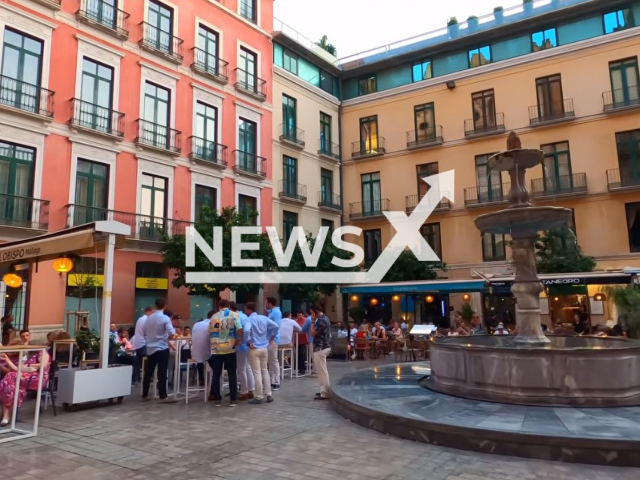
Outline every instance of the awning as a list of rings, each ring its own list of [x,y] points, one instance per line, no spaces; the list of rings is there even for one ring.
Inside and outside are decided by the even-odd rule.
[[[341,286],[341,293],[350,294],[391,294],[414,293],[463,293],[480,292],[485,291],[485,282],[481,280],[434,280],[432,281],[400,282],[362,285]]]
[[[580,294],[586,290],[586,285],[625,285],[631,283],[633,275],[623,272],[589,272],[587,273],[563,274],[545,274],[539,275],[541,283],[556,295],[567,294]],[[514,282],[514,276],[509,277],[491,278],[489,285],[490,291],[495,294],[501,294],[508,293]]]

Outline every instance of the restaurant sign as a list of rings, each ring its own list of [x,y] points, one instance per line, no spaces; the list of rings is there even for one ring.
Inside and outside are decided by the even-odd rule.
[[[163,290],[168,290],[168,278],[144,278],[140,277],[136,279],[136,288],[140,289]]]
[[[71,273],[68,276],[68,286],[72,286],[77,287],[77,286],[104,287],[104,275],[72,273]]]

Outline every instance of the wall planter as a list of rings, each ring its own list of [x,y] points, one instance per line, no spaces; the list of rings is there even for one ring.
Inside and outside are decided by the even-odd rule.
[[[498,9],[494,9],[494,17],[496,22],[499,23],[503,23],[504,19],[504,12],[502,8],[500,7],[496,8]]]
[[[467,20],[468,28],[470,32],[474,32],[477,31],[479,25],[479,21],[477,17],[469,17]]]
[[[525,13],[527,14],[531,14],[534,8],[533,1],[528,1],[523,2],[523,8]]]
[[[447,25],[448,30],[449,38],[454,38],[458,37],[459,33],[459,25],[457,19],[454,18],[450,19]]]

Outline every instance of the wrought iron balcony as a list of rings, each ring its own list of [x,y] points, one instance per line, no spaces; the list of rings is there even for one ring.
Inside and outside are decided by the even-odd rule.
[[[234,172],[238,174],[242,174],[255,177],[262,179],[266,177],[266,158],[258,156],[255,154],[239,150],[233,151],[235,159]]]
[[[575,115],[573,103],[573,99],[564,99],[563,102],[562,109],[556,110],[549,109],[550,105],[546,105],[540,104],[529,107],[529,111],[530,125],[534,126],[560,122],[574,119]]]
[[[266,100],[267,96],[266,81],[258,77],[253,73],[247,72],[239,68],[235,68],[236,82],[233,86],[238,90],[262,102]]]
[[[130,14],[119,9],[104,0],[81,0],[80,9],[75,13],[78,20],[112,34],[120,38],[126,39],[129,35]]]
[[[52,9],[53,10],[60,10],[61,8],[61,0],[33,0],[34,2],[44,6]]]
[[[184,235],[188,226],[193,224],[191,222],[153,216],[73,204],[67,205],[67,227],[77,226],[98,221],[116,221],[131,226],[131,239],[159,242],[163,240],[166,236],[170,237],[178,235]]]
[[[383,212],[389,211],[390,199],[376,199],[378,200],[364,202],[352,203],[349,206],[349,216],[351,220],[361,220],[378,218],[384,216]]]
[[[136,145],[140,146],[168,152],[175,155],[179,155],[181,150],[181,132],[163,125],[156,124],[142,119],[138,119],[137,124],[138,136],[135,140]]]
[[[5,194],[0,194],[0,226],[14,227],[24,229],[39,230],[44,231],[48,230],[49,214],[50,201],[46,200],[42,200],[29,197],[25,197]]]
[[[77,128],[95,132],[101,134],[122,138],[124,134],[124,114],[110,109],[74,98],[72,101],[72,116],[70,121],[70,125]]]
[[[352,159],[359,159],[383,155],[386,153],[385,144],[385,137],[378,137],[374,139],[363,141],[357,141],[352,143]]]
[[[409,131],[407,133],[407,149],[415,149],[425,147],[440,145],[443,143],[442,130],[442,126],[438,125],[431,128]]]
[[[282,199],[286,199],[294,201],[300,203],[307,203],[307,189],[306,185],[298,184],[294,182],[284,181],[286,180],[279,180],[279,197]]]
[[[531,184],[532,186],[532,197],[539,198],[555,196],[565,196],[583,194],[587,194],[587,180],[586,173],[578,173],[570,175],[564,175],[556,177],[549,176],[545,178],[533,179]]]
[[[329,157],[334,160],[340,161],[341,157],[340,148],[339,144],[335,144],[325,140],[319,140],[319,146],[318,155],[320,156]]]
[[[26,83],[0,74],[0,106],[18,110],[32,115],[36,115],[49,118],[53,118],[54,92],[33,84]]]
[[[405,197],[405,210],[407,214],[410,214],[417,206],[424,196],[416,194],[414,195],[410,195]],[[443,198],[437,205],[434,211],[442,211],[451,209],[451,203],[447,198]],[[449,195],[443,192],[445,196]]]
[[[611,91],[604,92],[603,96],[604,112],[612,112],[616,111],[636,108],[640,108],[640,86],[636,85],[622,89],[618,89]]]
[[[198,137],[193,136],[190,137],[191,147],[190,159],[194,161],[201,161],[206,164],[218,167],[223,169],[227,167],[228,163],[227,158],[227,146]]]
[[[504,113],[496,113],[495,118],[489,119],[485,122],[477,122],[472,119],[465,120],[465,137],[470,138],[499,134],[505,131]]]
[[[333,194],[326,192],[321,191],[317,193],[319,198],[318,207],[321,208],[328,209],[338,211],[342,211],[341,195],[337,194]]]
[[[465,206],[471,207],[474,206],[484,206],[494,204],[503,203],[508,201],[507,197],[510,189],[510,183],[505,183],[501,185],[499,184],[496,185],[467,188],[464,190]]]
[[[228,76],[228,62],[199,48],[196,47],[192,49],[194,61],[190,67],[193,71],[206,76],[216,81],[221,84],[227,84],[229,79]]]
[[[280,125],[281,136],[279,137],[281,141],[291,144],[298,148],[304,148],[305,144],[305,134],[304,130],[294,127],[285,123]]]
[[[146,22],[141,22],[142,32],[142,38],[139,45],[144,49],[160,55],[175,63],[179,64],[183,62],[184,57],[183,48],[184,41],[181,39],[172,35],[168,32],[163,31],[156,27]]]
[[[640,187],[640,172],[635,172],[629,169],[622,170],[618,169],[607,170],[607,182],[609,191],[638,189]]]

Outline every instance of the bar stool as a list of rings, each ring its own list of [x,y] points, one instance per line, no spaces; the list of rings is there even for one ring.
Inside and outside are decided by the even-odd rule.
[[[285,375],[285,372],[289,372],[290,378],[293,378],[293,357],[294,351],[293,346],[289,344],[290,345],[279,345],[278,350],[281,373],[281,379],[284,379]],[[285,360],[287,351],[290,355],[289,367],[285,367]]]
[[[197,362],[191,359],[186,362],[186,380],[185,403],[188,404],[189,402],[189,397],[190,393],[203,392],[204,402],[207,402],[208,398],[209,386],[209,381],[211,377],[212,372],[207,362],[204,362],[204,385],[200,386],[199,382],[199,378],[197,374]],[[190,368],[193,366],[196,370],[196,386],[190,386]]]

